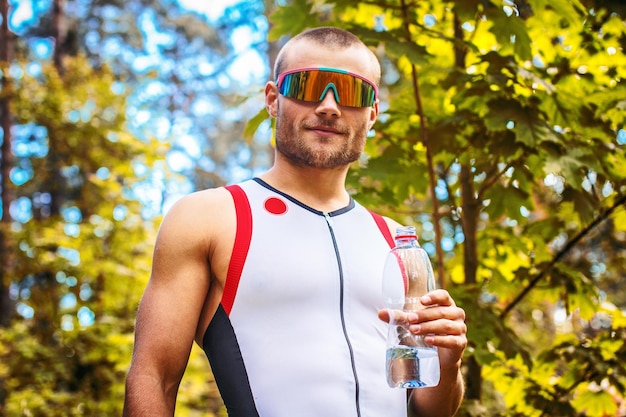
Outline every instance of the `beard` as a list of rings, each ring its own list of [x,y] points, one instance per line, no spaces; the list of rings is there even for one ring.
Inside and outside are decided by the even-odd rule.
[[[344,125],[328,120],[304,121],[297,126],[289,119],[282,116],[276,119],[276,150],[294,165],[313,168],[331,169],[348,165],[359,159],[364,149],[368,129],[366,121],[358,125],[354,130]],[[314,126],[323,126],[334,129],[338,132],[334,137],[317,136],[309,129]]]

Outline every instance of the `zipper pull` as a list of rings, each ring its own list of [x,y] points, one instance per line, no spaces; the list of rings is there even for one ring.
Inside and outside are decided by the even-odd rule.
[[[332,219],[328,213],[324,212],[323,211],[323,215],[328,225],[328,226],[332,228],[333,224]]]

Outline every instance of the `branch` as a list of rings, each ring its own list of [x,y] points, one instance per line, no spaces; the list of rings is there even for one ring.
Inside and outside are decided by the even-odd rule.
[[[552,269],[563,257],[597,226],[603,221],[607,219],[617,208],[626,203],[626,195],[623,195],[615,201],[616,202],[605,211],[601,213],[588,225],[583,229],[568,242],[563,249],[560,250],[549,264],[532,279],[529,283],[512,302],[507,305],[500,315],[500,319],[504,319],[509,312],[519,304],[522,300]]]
[[[437,266],[439,281],[442,288],[446,288],[445,281],[444,254],[441,243],[442,237],[440,222],[439,203],[435,192],[436,184],[436,174],[433,161],[432,150],[429,143],[426,118],[422,102],[417,68],[415,64],[411,64],[412,78],[414,97],[416,108],[420,121],[421,140],[426,150],[426,155],[429,177],[429,186],[432,202],[432,213],[435,236],[435,243],[437,258]],[[405,0],[401,0],[402,8],[405,31],[406,31],[406,39],[409,43],[412,41],[410,33],[408,12]]]

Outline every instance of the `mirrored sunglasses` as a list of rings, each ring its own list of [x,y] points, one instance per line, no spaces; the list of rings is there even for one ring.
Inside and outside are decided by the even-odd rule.
[[[369,107],[375,104],[378,94],[378,88],[374,83],[359,75],[338,69],[330,68],[306,68],[287,71],[280,74],[276,81],[279,93],[286,97],[309,102],[321,102],[328,92],[332,90],[334,98],[339,105],[353,107]]]

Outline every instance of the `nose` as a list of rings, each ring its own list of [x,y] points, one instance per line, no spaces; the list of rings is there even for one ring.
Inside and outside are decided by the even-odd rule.
[[[338,103],[336,100],[337,94],[334,85],[330,85],[323,93],[323,97],[316,107],[316,112],[318,115],[340,117],[341,113]]]

